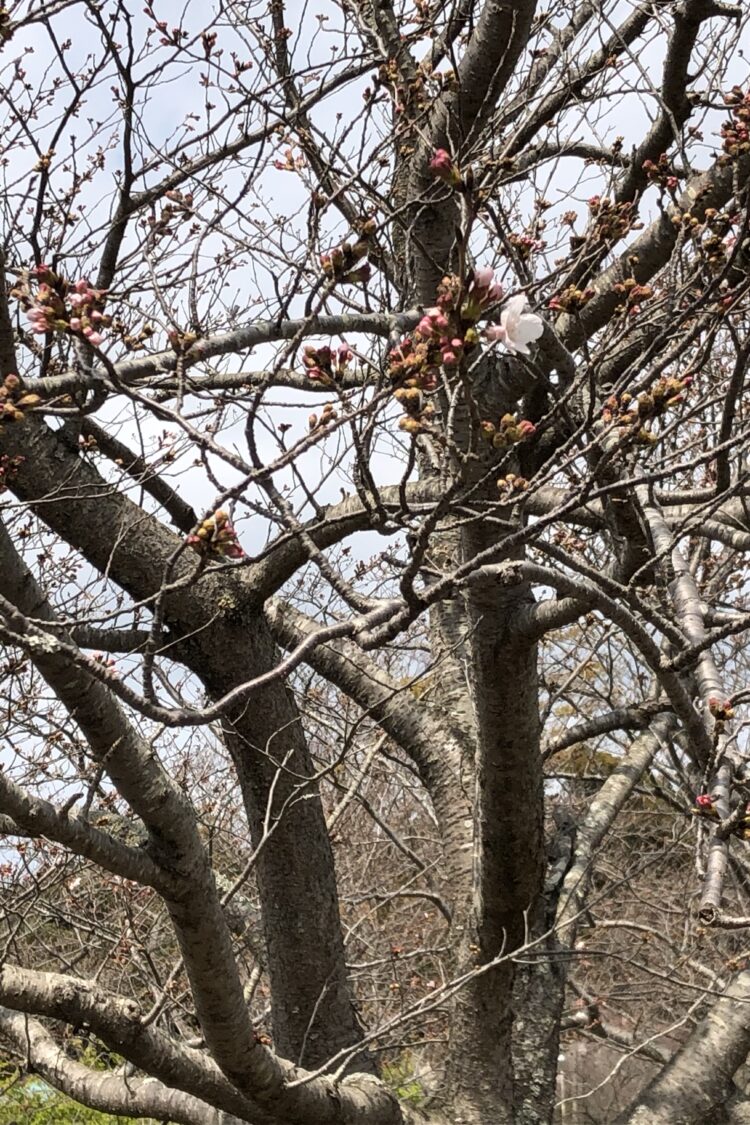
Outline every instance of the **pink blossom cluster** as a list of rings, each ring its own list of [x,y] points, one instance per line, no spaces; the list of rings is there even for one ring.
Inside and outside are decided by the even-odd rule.
[[[730,108],[732,115],[732,120],[722,126],[721,131],[724,151],[731,157],[737,157],[750,153],[750,89],[744,92],[740,86],[734,86],[729,93],[724,95],[724,101]]]
[[[34,292],[28,284],[23,284],[11,292],[26,306],[26,316],[32,331],[37,334],[45,334],[49,332],[70,332],[83,337],[94,346],[102,345],[103,338],[100,330],[112,322],[102,311],[107,291],[94,288],[86,279],[80,279],[71,284],[45,265],[41,264],[29,271],[29,277],[38,282]]]
[[[349,363],[353,358],[353,351],[344,343],[335,350],[327,346],[317,347],[309,345],[304,348],[302,361],[309,379],[319,382],[323,385],[329,385],[341,380],[346,372]]]
[[[502,286],[495,280],[494,271],[488,267],[480,267],[472,271],[465,293],[462,298],[455,278],[449,277],[444,278],[438,290],[437,306],[426,309],[416,328],[416,333],[424,340],[437,345],[442,365],[449,368],[457,365],[462,357],[465,349],[475,346],[479,341],[474,325],[488,307],[500,301],[503,295]]]
[[[398,389],[396,396],[407,412],[407,418],[401,428],[416,434],[424,425],[427,410],[420,393],[435,390],[441,368],[448,373],[458,367],[465,355],[480,344],[477,321],[503,298],[503,291],[491,268],[479,267],[472,271],[465,282],[455,275],[445,275],[437,288],[436,305],[424,310],[413,332],[389,352],[389,376]],[[501,311],[499,324],[491,325],[485,330],[485,338],[492,343],[501,342],[509,351],[529,355],[529,343],[543,335],[544,323],[540,317],[526,311],[526,295],[517,295],[509,300]],[[533,436],[533,424],[514,420],[512,432],[502,425],[503,437],[499,440],[510,444]],[[318,365],[312,355],[305,363],[314,370]],[[413,396],[402,395],[401,390],[418,392]]]
[[[546,247],[546,242],[542,239],[534,237],[526,233],[523,234],[511,233],[508,240],[510,244],[519,256],[524,260],[528,259],[533,253],[539,252]]]
[[[94,289],[85,279],[79,279],[73,285],[73,291],[68,298],[68,303],[75,315],[71,317],[69,324],[72,331],[82,333],[92,345],[98,346],[104,341],[99,330],[105,319],[104,315],[98,307],[104,299],[105,291]]]
[[[426,341],[436,344],[440,352],[440,362],[446,367],[455,367],[461,358],[466,341],[464,337],[450,334],[451,326],[447,316],[437,307],[427,309],[416,327],[416,333]]]
[[[648,180],[662,188],[671,191],[675,191],[679,185],[679,179],[672,169],[666,153],[662,153],[657,162],[646,159],[642,164],[642,168]]]

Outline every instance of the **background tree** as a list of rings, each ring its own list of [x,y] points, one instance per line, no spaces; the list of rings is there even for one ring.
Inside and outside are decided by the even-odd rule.
[[[0,320],[0,634],[4,647],[0,824],[4,836],[0,1035],[13,1062],[94,1110],[193,1125],[458,1123],[566,1121],[695,1122],[748,1120],[743,1067],[750,1045],[743,930],[749,925],[744,707],[746,696],[747,409],[750,96],[740,7],[700,0],[533,5],[525,0],[330,4],[320,12],[282,4],[185,4],[178,15],[149,4],[31,1],[2,10],[4,230]]]

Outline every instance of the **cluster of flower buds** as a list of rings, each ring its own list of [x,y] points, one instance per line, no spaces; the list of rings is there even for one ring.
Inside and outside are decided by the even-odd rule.
[[[717,273],[723,270],[728,256],[732,251],[736,242],[736,236],[732,233],[732,229],[738,221],[739,215],[714,208],[707,208],[702,219],[691,212],[673,211],[671,218],[672,224],[681,229],[696,245],[697,249],[712,272]]]
[[[148,341],[154,334],[155,330],[153,326],[145,322],[138,331],[129,331],[121,321],[113,320],[112,326],[113,330],[121,334],[123,345],[130,351],[134,351],[139,349],[145,347]]]
[[[366,283],[371,275],[371,268],[368,261],[363,261],[369,252],[369,240],[376,230],[376,223],[371,219],[360,223],[358,237],[353,243],[345,242],[320,256],[320,264],[325,277],[338,282],[355,283]]]
[[[496,426],[488,421],[481,422],[481,432],[484,439],[497,449],[505,449],[517,444],[530,440],[536,432],[536,428],[532,422],[524,419],[519,420],[515,414],[505,413]]]
[[[161,33],[160,44],[164,46],[179,46],[182,40],[188,37],[188,32],[176,27],[169,28],[167,21],[157,19],[155,13],[151,4],[147,4],[143,10],[146,15],[152,19],[157,30]]]
[[[595,221],[595,236],[602,242],[615,242],[632,230],[641,229],[643,224],[636,221],[636,208],[632,202],[624,201],[617,203],[609,199],[595,195],[588,200],[588,206],[591,214]]]
[[[273,162],[273,167],[278,170],[283,171],[295,172],[303,169],[306,165],[304,158],[301,156],[295,156],[293,148],[288,147],[283,150],[283,160],[277,158]]]
[[[716,798],[712,795],[707,793],[697,794],[695,801],[695,807],[693,810],[693,814],[700,817],[718,819],[719,813],[716,807]]]
[[[331,403],[326,403],[323,408],[320,417],[315,413],[311,413],[308,418],[308,427],[311,432],[325,427],[338,419],[338,414]]]
[[[641,392],[636,398],[627,392],[607,398],[603,404],[602,419],[606,426],[614,425],[622,431],[623,436],[629,434],[642,444],[653,444],[657,439],[647,425],[684,401],[686,391],[692,381],[690,375],[682,378],[672,377],[663,377],[654,382],[648,391]]]
[[[683,403],[685,399],[685,393],[693,381],[691,376],[680,378],[670,376],[660,378],[654,382],[650,389],[638,395],[636,402],[636,408],[639,419],[644,420],[661,417],[666,411]]]
[[[744,92],[740,86],[734,86],[730,92],[724,96],[725,103],[730,109],[732,119],[721,127],[721,134],[726,158],[731,159],[750,153],[750,89]]]
[[[425,310],[414,331],[390,351],[388,373],[395,387],[428,392],[435,389],[441,368],[449,373],[457,367],[465,356],[479,344],[478,320],[493,306],[503,300],[503,291],[490,268],[478,268],[471,271],[463,283],[457,275],[444,275],[437,289],[436,305]],[[488,325],[483,335],[491,343],[501,342],[512,353],[530,354],[528,344],[542,336],[544,325],[540,317],[526,311],[527,298],[523,293],[507,301],[500,313],[500,324]],[[403,427],[411,432],[418,432],[414,424],[425,417],[424,408],[416,416],[408,412]]]
[[[333,385],[341,381],[348,369],[348,365],[354,356],[351,350],[346,344],[334,350],[327,346],[317,347],[308,344],[304,349],[302,360],[307,375],[311,380],[319,382],[324,386]]]
[[[25,417],[25,412],[41,404],[42,400],[38,393],[25,393],[21,379],[16,374],[8,374],[0,386],[0,422],[22,422]]]
[[[559,312],[574,313],[580,311],[595,295],[595,291],[592,287],[581,290],[572,284],[564,290],[552,297],[548,303],[549,308]]]
[[[640,284],[632,277],[613,286],[613,291],[618,297],[621,303],[625,304],[627,313],[632,316],[636,316],[641,310],[643,303],[651,299],[655,295],[652,287],[646,284]]]
[[[438,307],[428,308],[415,329],[415,333],[419,338],[418,343],[424,342],[428,345],[432,358],[447,368],[455,368],[463,357],[464,349],[478,343],[478,336],[472,327],[463,334],[455,334],[454,326]]]
[[[499,303],[503,297],[503,288],[495,279],[494,272],[490,267],[474,268],[468,285],[466,296],[461,307],[461,318],[472,323],[476,322],[488,307]]]
[[[624,392],[618,396],[613,395],[605,400],[603,411],[604,421],[608,423],[614,422],[628,424],[657,417],[670,407],[682,402],[684,398],[683,392],[690,383],[689,376],[682,380],[670,377],[658,380],[649,391],[643,392],[635,398],[629,392]]]
[[[436,387],[441,359],[441,353],[436,341],[423,339],[416,332],[413,337],[405,336],[395,348],[390,350],[388,360],[388,373],[393,385],[406,387],[416,387],[428,392]]]
[[[657,162],[646,159],[642,164],[642,168],[649,182],[656,184],[663,190],[675,191],[680,181],[671,166],[666,153],[662,153]]]
[[[716,724],[722,724],[730,720],[734,717],[734,710],[730,699],[721,699],[715,696],[711,696],[707,702],[708,708]]]
[[[739,215],[714,208],[707,208],[704,214],[704,220],[701,231],[702,237],[699,242],[699,250],[714,273],[722,271],[726,262],[727,257],[733,250],[737,240],[733,230],[739,219]]]
[[[447,316],[454,316],[456,311],[461,294],[464,287],[461,278],[455,274],[446,274],[442,278],[436,289],[436,306]]]
[[[434,412],[422,402],[422,392],[435,390],[441,367],[448,371],[455,370],[467,353],[479,344],[479,336],[475,325],[486,309],[502,299],[502,290],[490,268],[478,268],[470,272],[464,284],[457,275],[445,275],[437,287],[436,305],[425,310],[413,333],[405,337],[389,354],[389,376],[397,388],[408,391],[414,390],[416,395],[395,397],[407,411],[399,426],[407,432],[418,433]]]
[[[12,457],[6,454],[0,455],[0,495],[6,491],[8,486],[15,478],[21,466],[27,460],[22,456],[16,456]]]
[[[106,290],[94,289],[86,279],[80,279],[71,283],[42,263],[28,272],[28,279],[23,280],[11,290],[11,295],[20,301],[26,310],[26,316],[34,333],[62,332],[71,333],[85,339],[94,346],[99,346],[103,341],[101,330],[109,326],[112,320],[102,312],[106,296]]]
[[[439,147],[434,153],[429,163],[430,172],[438,179],[452,187],[459,187],[463,184],[461,173],[447,150]]]
[[[194,202],[194,196],[192,192],[188,192],[184,193],[178,189],[171,189],[165,192],[165,198],[170,201],[170,212],[181,211],[188,213],[192,213]]]
[[[539,238],[526,233],[520,234],[511,232],[508,237],[508,244],[512,246],[516,253],[522,260],[526,261],[535,253],[544,249],[546,245],[545,241]]]
[[[681,228],[688,234],[693,237],[702,234],[704,226],[701,220],[690,211],[682,212],[677,209],[671,212],[670,219],[673,226]]]
[[[208,557],[239,559],[244,558],[244,552],[238,541],[236,532],[227,512],[218,510],[201,522],[195,531],[188,536],[186,541],[188,545],[201,554]]]
[[[498,479],[497,486],[502,500],[510,500],[525,492],[528,488],[528,482],[525,478],[509,472],[505,477]]]
[[[399,421],[399,427],[402,431],[415,435],[428,428],[434,414],[434,406],[425,400],[423,393],[418,387],[399,387],[394,392],[394,399],[405,409],[405,414]]]
[[[175,328],[171,328],[166,331],[167,338],[173,350],[178,354],[186,353],[198,340],[198,335],[194,332],[183,332]]]

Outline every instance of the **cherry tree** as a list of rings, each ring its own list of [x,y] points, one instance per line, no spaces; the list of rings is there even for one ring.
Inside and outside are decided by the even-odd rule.
[[[7,1058],[94,1110],[190,1125],[529,1124],[591,1112],[627,1123],[748,1121],[749,984],[742,941],[750,922],[750,782],[745,763],[748,495],[750,85],[742,7],[711,0],[534,4],[524,0],[343,0],[332,5],[127,3],[123,0],[21,0],[0,12],[4,103],[0,353],[0,633],[2,657],[0,1040]],[[587,1046],[592,1071],[574,1079],[570,1059]]]

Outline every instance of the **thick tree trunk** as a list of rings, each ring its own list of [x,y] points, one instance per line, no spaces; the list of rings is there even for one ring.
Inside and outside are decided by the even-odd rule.
[[[475,860],[475,894],[472,919],[463,950],[467,964],[484,965],[507,955],[506,959],[473,982],[458,999],[453,1024],[453,1046],[449,1086],[456,1121],[470,1125],[514,1120],[513,1030],[516,1013],[513,1009],[515,966],[510,955],[536,933],[544,871],[543,798],[540,750],[536,646],[514,638],[511,625],[531,597],[527,586],[508,591],[486,588],[472,591],[468,606],[470,617],[471,692],[476,725]],[[479,527],[466,534],[465,551],[470,558],[487,547],[494,532]],[[528,1085],[527,1075],[518,1075],[521,1090]],[[535,992],[527,979],[526,991]]]

